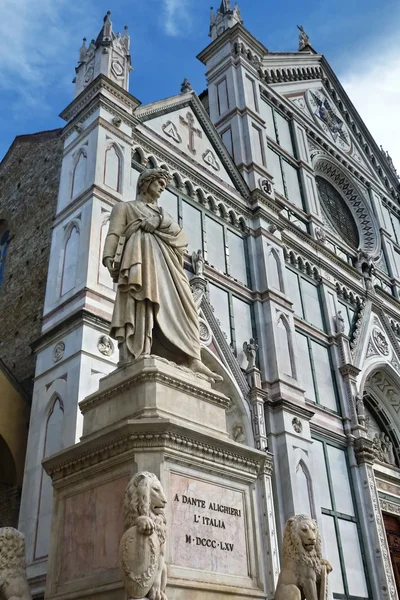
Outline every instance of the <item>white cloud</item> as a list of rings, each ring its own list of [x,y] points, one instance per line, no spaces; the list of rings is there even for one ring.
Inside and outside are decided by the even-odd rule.
[[[169,35],[175,37],[186,35],[190,32],[192,24],[192,16],[190,10],[190,0],[163,0],[164,6],[165,20],[163,21],[164,25],[164,29],[168,36]]]
[[[375,51],[371,51],[371,44],[367,49],[365,54],[351,61],[350,65],[339,74],[339,78],[355,107],[377,143],[390,153],[399,174],[400,172],[400,122],[398,116],[400,104],[400,63],[398,58],[400,53],[400,39],[392,38],[379,44],[374,43]]]
[[[90,12],[87,6],[72,6],[68,0],[5,0],[1,9],[3,26],[0,41],[0,89],[14,91],[13,109],[35,111],[46,107],[46,92],[53,87],[64,84],[66,71],[70,71],[70,82],[74,76],[73,67],[78,56],[80,31],[95,25],[89,19]],[[97,23],[99,30],[102,23]]]

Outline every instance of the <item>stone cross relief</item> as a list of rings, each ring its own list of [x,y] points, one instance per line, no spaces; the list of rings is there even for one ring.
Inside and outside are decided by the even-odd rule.
[[[202,131],[195,127],[195,120],[192,114],[189,111],[186,116],[186,119],[181,116],[179,117],[180,123],[184,126],[188,128],[189,134],[189,139],[188,148],[190,152],[194,155],[196,154],[195,143],[195,136],[201,139],[202,137]]]

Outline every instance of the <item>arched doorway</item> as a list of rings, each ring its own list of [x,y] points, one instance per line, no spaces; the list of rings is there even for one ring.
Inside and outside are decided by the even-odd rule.
[[[400,457],[400,378],[388,365],[378,367],[369,374],[365,382],[363,396],[365,408],[367,435],[373,443],[376,459],[374,467],[375,477],[388,547],[398,594],[400,595]]]

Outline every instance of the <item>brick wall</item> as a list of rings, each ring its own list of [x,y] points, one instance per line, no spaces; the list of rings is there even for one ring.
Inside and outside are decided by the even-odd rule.
[[[17,137],[0,165],[0,218],[8,221],[11,236],[6,259],[3,281],[0,290],[0,357],[23,388],[30,394],[32,389],[32,378],[34,374],[34,356],[29,345],[40,333],[50,249],[52,220],[55,214],[62,157],[62,142],[60,138],[60,129],[36,134]]]
[[[16,486],[0,485],[0,527],[17,527],[18,523],[18,517],[20,502],[20,490]]]

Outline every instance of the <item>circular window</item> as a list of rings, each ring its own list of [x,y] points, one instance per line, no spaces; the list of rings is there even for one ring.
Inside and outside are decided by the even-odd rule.
[[[359,236],[357,226],[350,210],[339,193],[328,181],[321,177],[315,176],[322,208],[339,236],[352,248],[357,249],[359,245]]]

